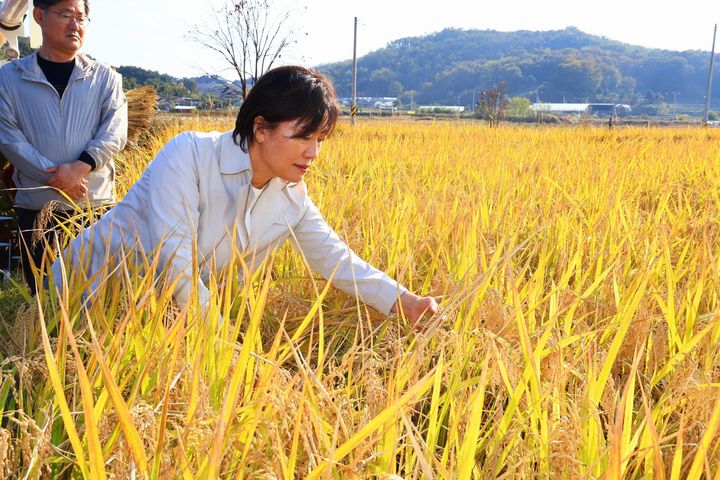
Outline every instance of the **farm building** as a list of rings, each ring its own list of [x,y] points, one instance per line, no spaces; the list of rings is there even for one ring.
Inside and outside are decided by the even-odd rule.
[[[391,108],[396,105],[398,100],[397,97],[356,97],[356,102],[359,108]],[[352,98],[348,97],[343,97],[338,100],[342,104],[348,106],[352,105]]]
[[[196,111],[197,107],[193,105],[175,105],[172,109],[173,112],[189,112]]]
[[[609,103],[535,103],[530,106],[532,111],[540,113],[567,114],[572,114],[594,116],[623,116],[629,114],[631,111],[630,105]]]
[[[416,111],[420,113],[461,113],[465,111],[465,106],[449,105],[420,105],[422,106],[417,106]]]

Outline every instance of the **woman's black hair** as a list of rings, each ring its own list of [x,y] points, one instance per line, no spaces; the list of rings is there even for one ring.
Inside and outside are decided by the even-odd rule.
[[[318,132],[327,135],[333,130],[340,112],[337,105],[335,93],[331,83],[325,76],[311,69],[299,66],[282,66],[266,72],[252,87],[240,109],[233,134],[234,141],[246,152],[254,140],[253,126],[256,118],[261,116],[271,128],[279,122],[296,120],[301,129],[297,136],[302,137]]]
[[[33,0],[33,6],[45,10],[61,2],[63,0]],[[89,0],[84,0],[85,15],[89,15]]]

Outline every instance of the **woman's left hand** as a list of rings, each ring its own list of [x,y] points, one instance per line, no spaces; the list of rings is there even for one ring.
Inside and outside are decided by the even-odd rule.
[[[436,313],[438,307],[437,303],[433,297],[422,297],[407,291],[401,295],[399,300],[404,316],[413,324],[417,323],[425,313],[429,313],[431,316]],[[397,301],[396,303],[391,309],[391,312],[398,313],[400,309]]]

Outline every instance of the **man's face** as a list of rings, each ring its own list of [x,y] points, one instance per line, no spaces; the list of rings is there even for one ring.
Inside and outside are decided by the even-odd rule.
[[[44,53],[49,54],[54,57],[64,57],[73,58],[83,45],[87,19],[83,0],[64,0],[46,9],[35,8],[33,14],[42,31]],[[48,58],[48,60],[62,61],[62,58]]]

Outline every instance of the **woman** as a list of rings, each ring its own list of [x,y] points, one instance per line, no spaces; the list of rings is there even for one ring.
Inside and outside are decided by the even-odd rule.
[[[231,261],[234,249],[239,249],[252,270],[273,250],[290,238],[295,249],[302,252],[311,268],[332,281],[337,288],[362,300],[385,314],[402,311],[409,320],[416,321],[426,312],[435,313],[437,306],[433,298],[414,295],[389,277],[357,257],[327,224],[308,196],[303,177],[319,153],[321,143],[334,128],[339,112],[332,86],[322,74],[297,66],[287,66],[270,70],[257,81],[240,110],[234,131],[225,133],[186,132],[175,137],[161,150],[126,196],[98,222],[74,240],[71,247],[74,266],[81,265],[88,278],[130,253],[159,257],[158,270],[165,272],[166,280],[174,282],[174,297],[181,306],[189,302],[193,284],[193,262],[197,260],[199,277],[196,282],[200,305],[206,305],[210,300],[206,282],[211,274],[224,268]],[[53,266],[54,277],[60,279],[61,265],[57,260]]]

